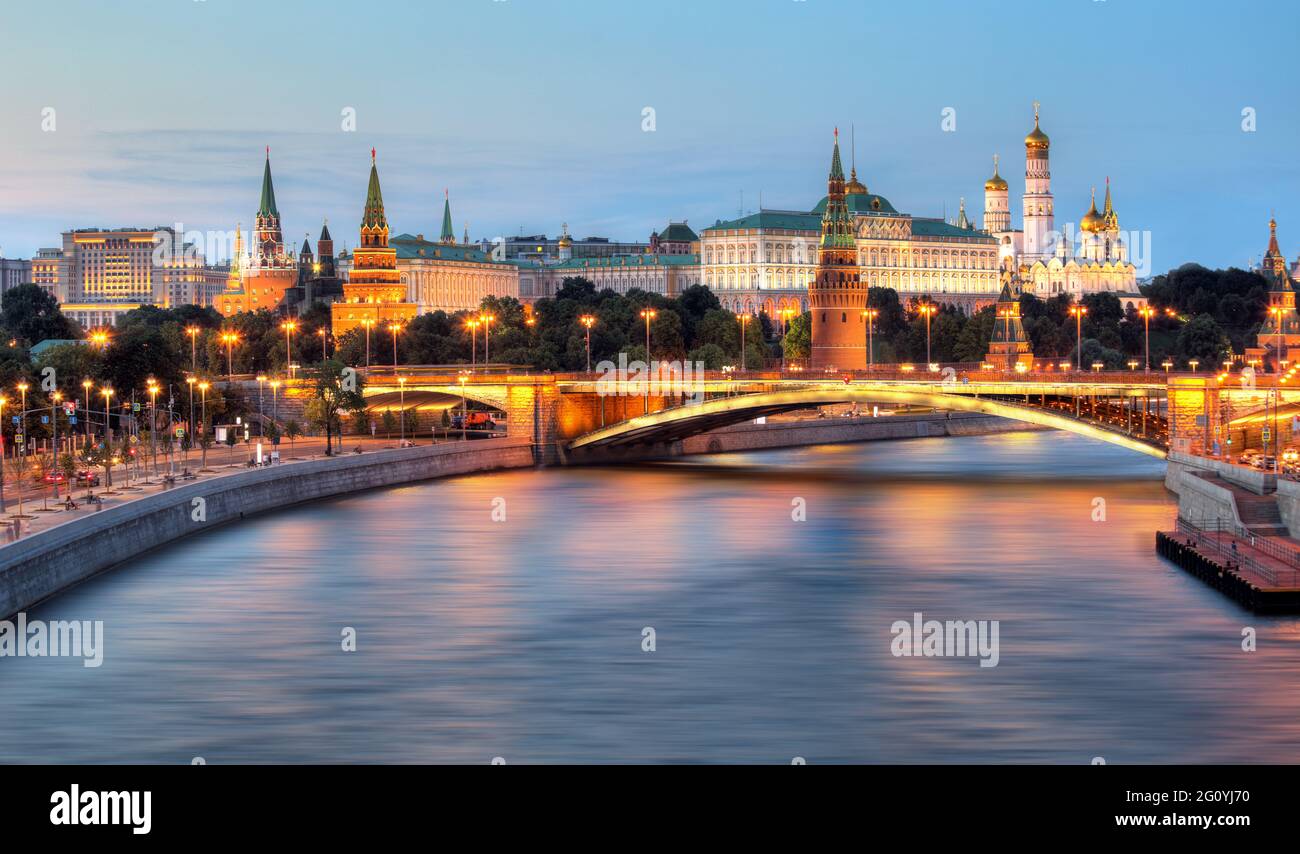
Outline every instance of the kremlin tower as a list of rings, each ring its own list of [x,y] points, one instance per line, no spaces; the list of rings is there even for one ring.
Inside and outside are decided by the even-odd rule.
[[[1032,349],[1022,323],[1020,308],[1021,280],[1012,263],[1006,263],[1001,274],[1002,288],[995,309],[995,325],[984,361],[999,370],[1011,371],[1023,364],[1026,370],[1032,367],[1033,359]]]
[[[243,258],[242,235],[237,235],[235,252],[225,290],[215,299],[215,305],[221,313],[228,316],[237,313],[262,309],[275,310],[283,298],[286,290],[294,286],[297,280],[297,265],[292,250],[287,251],[283,240],[280,215],[276,203],[267,147],[260,202],[247,258]]]
[[[406,290],[396,266],[396,251],[389,244],[389,233],[376,164],[376,151],[372,149],[372,165],[360,232],[361,241],[353,254],[349,279],[343,287],[343,301],[332,304],[332,330],[336,338],[358,326],[382,327],[391,322],[403,323],[417,314],[417,305],[406,301]]]
[[[1011,221],[1009,209],[1009,193],[1007,181],[1000,176],[998,169],[998,157],[994,154],[994,173],[985,183],[985,201],[983,229],[991,234],[1011,231]]]
[[[1257,359],[1263,362],[1265,358],[1272,360],[1275,371],[1279,362],[1289,360],[1289,351],[1300,346],[1300,319],[1296,310],[1296,295],[1284,255],[1280,251],[1276,233],[1276,220],[1270,219],[1270,241],[1260,269],[1261,274],[1269,284],[1269,296],[1270,304],[1267,316],[1258,334],[1257,347],[1245,349],[1247,362]]]
[[[831,167],[828,179],[828,201],[822,218],[815,279],[808,289],[812,322],[811,365],[813,370],[863,370],[867,368],[866,331],[863,314],[866,308],[867,287],[859,278],[853,219],[846,204],[846,187],[836,130]]]

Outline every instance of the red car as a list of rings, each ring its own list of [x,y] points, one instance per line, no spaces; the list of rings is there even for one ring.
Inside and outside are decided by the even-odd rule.
[[[66,482],[66,477],[62,471],[50,470],[45,473],[43,480],[46,484],[62,484]]]

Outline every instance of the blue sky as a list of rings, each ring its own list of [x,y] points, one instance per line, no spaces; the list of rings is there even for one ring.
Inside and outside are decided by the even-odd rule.
[[[1122,228],[1149,232],[1155,272],[1193,259],[1212,266],[1241,265],[1263,253],[1270,213],[1277,216],[1284,253],[1300,256],[1297,88],[1300,70],[1291,45],[1300,17],[1295,3],[1150,0],[911,0],[664,0],[651,4],[597,0],[372,0],[368,3],[285,0],[63,0],[5,5],[0,68],[0,255],[28,258],[67,227],[182,224],[200,230],[248,227],[257,205],[264,145],[269,145],[286,236],[297,244],[327,216],[336,242],[356,243],[371,146],[375,146],[393,230],[437,234],[444,186],[450,189],[458,236],[468,218],[473,238],[557,231],[566,220],[572,233],[640,240],[672,218],[703,227],[758,205],[807,209],[824,194],[832,127],[856,125],[858,175],[903,212],[954,216],[960,196],[978,222],[992,154],[1000,152],[1016,221],[1033,100],[1041,100],[1043,128],[1050,136],[1058,224],[1077,221],[1087,208],[1090,188],[1111,177]],[[343,132],[341,112],[356,109],[357,131]],[[956,110],[956,131],[941,130],[943,109]],[[42,131],[42,109],[54,108],[55,131]],[[644,107],[655,109],[655,131],[642,130]],[[1256,130],[1241,129],[1246,108],[1254,109]]]

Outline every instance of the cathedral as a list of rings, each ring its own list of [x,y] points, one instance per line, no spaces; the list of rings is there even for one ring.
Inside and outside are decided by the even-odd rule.
[[[1279,364],[1296,361],[1290,358],[1290,351],[1300,347],[1300,318],[1297,314],[1296,295],[1293,278],[1289,272],[1287,262],[1278,244],[1275,220],[1271,219],[1269,244],[1259,271],[1268,283],[1270,303],[1266,319],[1259,331],[1255,347],[1245,348],[1245,359],[1248,364],[1256,363],[1277,371]]]
[[[1138,292],[1135,267],[1128,258],[1128,246],[1122,236],[1107,177],[1103,210],[1097,211],[1095,188],[1090,207],[1079,220],[1077,242],[1064,230],[1056,230],[1050,170],[1050,139],[1040,126],[1039,105],[1035,103],[1034,129],[1025,137],[1026,160],[1025,191],[1022,200],[1022,229],[1012,229],[1009,204],[1009,189],[1006,180],[999,175],[996,155],[993,176],[985,182],[984,231],[998,239],[999,266],[1014,265],[1027,290],[1044,299],[1066,293],[1076,300],[1091,293],[1114,292],[1125,304],[1139,305],[1145,302]]]

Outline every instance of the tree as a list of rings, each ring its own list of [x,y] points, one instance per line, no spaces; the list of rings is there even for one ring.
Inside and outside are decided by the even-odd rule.
[[[381,420],[382,426],[386,434],[386,438],[391,439],[393,432],[398,428],[398,420],[391,408],[384,410],[381,416]]]
[[[811,313],[805,313],[794,318],[790,321],[788,330],[781,342],[785,359],[805,359],[809,357],[811,352]]]
[[[1231,344],[1228,337],[1210,314],[1201,314],[1184,324],[1176,340],[1175,351],[1180,359],[1184,361],[1194,358],[1207,365],[1218,365],[1229,351]]]
[[[292,450],[296,438],[302,435],[302,429],[300,424],[295,419],[291,419],[285,422],[283,430],[284,436],[289,439]]]
[[[361,389],[361,380],[355,372],[334,359],[321,364],[317,372],[314,392],[305,409],[305,413],[312,423],[324,428],[326,439],[325,455],[332,455],[332,436],[340,427],[340,410],[365,410],[365,401]]]
[[[0,326],[9,334],[4,337],[26,342],[28,346],[50,339],[77,339],[83,337],[80,326],[61,313],[57,299],[40,286],[28,283],[16,286],[5,291],[0,301]]]

